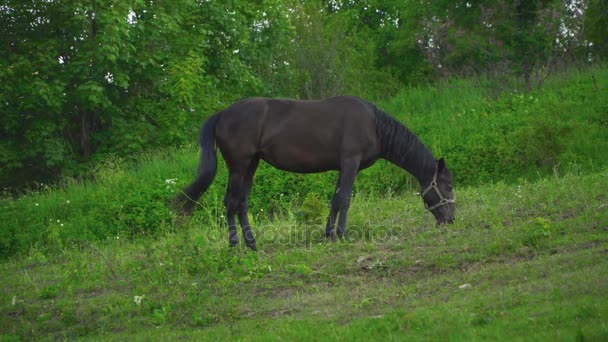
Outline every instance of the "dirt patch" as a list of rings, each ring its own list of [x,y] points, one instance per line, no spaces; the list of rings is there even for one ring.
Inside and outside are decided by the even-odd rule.
[[[290,297],[296,292],[296,288],[275,288],[271,289],[270,293],[272,297],[285,298]]]
[[[298,311],[292,308],[285,308],[283,309],[275,310],[268,313],[268,316],[271,317],[275,317],[286,316],[296,312]]]
[[[254,287],[247,291],[252,293],[257,296],[261,296],[273,298],[287,298],[293,296],[298,289],[295,287],[272,287],[274,288],[266,287]]]

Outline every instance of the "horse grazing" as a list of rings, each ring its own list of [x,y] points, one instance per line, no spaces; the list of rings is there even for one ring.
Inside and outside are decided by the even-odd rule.
[[[435,217],[438,223],[451,223],[454,219],[455,206],[452,185],[452,176],[442,159],[437,160],[415,135],[399,122],[380,110],[375,105],[356,97],[341,96],[318,101],[253,98],[240,101],[208,118],[201,128],[199,141],[201,149],[200,163],[197,177],[176,199],[186,213],[191,214],[195,203],[211,184],[216,173],[216,145],[220,149],[229,170],[229,180],[224,202],[226,207],[229,232],[229,246],[238,245],[235,215],[238,215],[246,245],[256,251],[256,244],[247,215],[249,196],[255,172],[261,159],[279,169],[299,173],[315,173],[338,169],[339,174],[326,227],[326,237],[335,240],[333,230],[337,219],[337,233],[340,238],[345,236],[346,221],[354,180],[358,172],[370,166],[381,157],[399,166],[415,176],[421,186],[421,195],[426,207]]]

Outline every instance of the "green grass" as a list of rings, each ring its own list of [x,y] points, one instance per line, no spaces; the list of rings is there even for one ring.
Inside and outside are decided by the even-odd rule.
[[[408,125],[436,155],[446,157],[448,165],[456,176],[456,183],[463,185],[474,185],[482,182],[511,181],[521,178],[533,179],[538,173],[549,175],[554,167],[563,172],[576,168],[582,170],[600,170],[607,166],[605,156],[608,149],[608,72],[608,68],[597,68],[583,71],[572,70],[554,77],[541,89],[528,94],[506,89],[496,94],[492,93],[494,83],[489,80],[452,80],[436,86],[407,88],[393,98],[381,104],[382,108]],[[595,90],[592,74],[603,79]]]
[[[457,222],[453,225],[436,227],[415,193],[378,197],[366,195],[354,196],[349,218],[350,241],[327,243],[322,240],[323,227],[298,223],[296,207],[271,222],[265,215],[255,216],[259,253],[250,252],[245,248],[228,248],[226,228],[197,216],[178,227],[168,223],[163,233],[128,238],[116,234],[100,241],[83,239],[68,246],[60,239],[47,231],[47,248],[31,247],[28,253],[2,261],[0,265],[0,339],[149,339],[330,340],[404,339],[453,340],[521,339],[526,340],[604,340],[608,338],[608,196],[608,171],[587,174],[558,175],[533,182],[502,183],[455,189],[458,202]]]
[[[0,340],[63,339],[139,339],[340,340],[387,339],[462,340],[513,339],[536,340],[608,340],[608,177],[606,153],[608,146],[607,106],[608,68],[600,68],[553,77],[540,92],[487,94],[485,81],[454,81],[435,87],[411,88],[379,106],[406,123],[439,156],[445,156],[456,179],[457,219],[454,225],[437,227],[416,193],[418,187],[405,172],[383,161],[358,175],[348,221],[349,242],[325,243],[323,224],[337,173],[302,175],[284,173],[261,163],[251,197],[250,215],[260,251],[254,254],[245,248],[228,248],[222,200],[226,184],[226,167],[220,160],[218,174],[191,219],[181,221],[167,204],[192,178],[197,166],[197,148],[189,147],[150,152],[136,156],[133,163],[110,158],[96,167],[91,181],[67,181],[61,186],[29,193],[18,198],[0,197]],[[601,91],[596,92],[589,77],[594,72]]]
[[[405,89],[402,93],[379,105],[411,128],[436,155],[445,157],[458,187],[500,182],[515,184],[521,179],[531,181],[557,173],[589,174],[606,169],[608,145],[608,68],[598,67],[580,72],[573,71],[553,77],[542,90],[527,95],[507,91],[497,96],[487,92],[491,85],[489,81],[453,80],[435,87],[423,86]],[[197,169],[198,148],[190,146],[149,152],[135,156],[128,163],[118,158],[105,160],[96,167],[91,181],[68,181],[60,188],[27,194],[16,200],[0,196],[0,219],[4,227],[0,231],[0,259],[25,254],[32,248],[42,250],[73,246],[85,241],[96,243],[118,236],[125,238],[163,234],[171,228],[175,215],[166,204],[177,192],[191,182]],[[250,211],[253,218],[281,217],[302,211],[307,213],[307,205],[330,200],[337,176],[336,172],[308,175],[282,172],[262,162],[257,172],[250,200]],[[410,175],[386,161],[378,161],[375,165],[358,174],[354,193],[362,195],[384,196],[388,194],[400,195],[413,192],[419,187]],[[195,220],[201,224],[217,226],[222,220],[224,191],[226,187],[227,169],[220,159],[216,180],[203,197]],[[600,91],[596,91],[590,77],[594,72]]]

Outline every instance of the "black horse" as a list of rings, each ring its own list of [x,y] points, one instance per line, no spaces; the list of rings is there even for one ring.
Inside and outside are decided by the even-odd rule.
[[[350,202],[354,180],[358,172],[370,166],[379,158],[386,159],[406,170],[416,177],[422,188],[421,196],[428,210],[432,212],[439,224],[453,222],[455,209],[452,185],[452,176],[442,159],[437,160],[412,132],[372,104],[359,98],[342,96],[319,101],[310,101],[258,98],[244,99],[209,117],[203,125],[200,134],[201,155],[198,176],[176,199],[186,213],[191,214],[195,203],[212,182],[216,173],[216,143],[222,154],[229,169],[229,181],[224,201],[226,205],[230,247],[238,244],[235,215],[238,215],[246,245],[255,251],[256,244],[247,216],[249,196],[255,172],[261,159],[279,169],[300,173],[314,173],[338,169],[339,174],[326,227],[326,237],[334,239],[333,229],[338,217],[337,232],[339,237],[345,236],[346,217]]]

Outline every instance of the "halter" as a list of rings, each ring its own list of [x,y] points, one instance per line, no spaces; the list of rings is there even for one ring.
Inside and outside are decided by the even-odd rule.
[[[437,185],[437,178],[438,168],[436,168],[434,174],[432,181],[428,187],[420,194],[423,199],[423,201],[427,210],[432,211],[444,205],[451,203],[455,203],[455,199],[449,199],[443,196],[439,189]],[[429,207],[424,200],[424,196],[432,190],[433,189],[439,198],[439,202]]]

